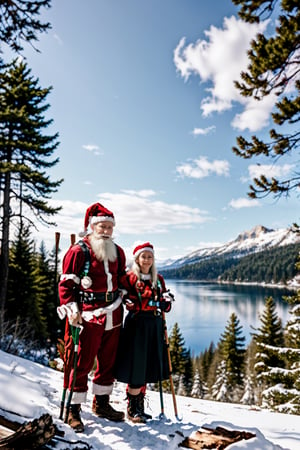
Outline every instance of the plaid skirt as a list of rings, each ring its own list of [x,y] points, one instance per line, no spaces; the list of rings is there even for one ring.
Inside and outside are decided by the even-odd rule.
[[[161,315],[156,315],[151,311],[131,312],[127,314],[124,322],[124,326],[121,331],[116,367],[116,379],[121,382],[127,383],[131,385],[142,386],[148,383],[155,383],[169,378],[169,372],[167,348],[164,332],[164,324]]]

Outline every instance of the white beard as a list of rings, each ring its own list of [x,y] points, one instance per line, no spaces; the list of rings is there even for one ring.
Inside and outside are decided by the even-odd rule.
[[[112,262],[116,261],[117,257],[117,252],[116,247],[114,243],[111,238],[94,237],[96,236],[92,234],[89,237],[90,244],[93,251],[96,257],[99,261],[107,260],[111,262]]]

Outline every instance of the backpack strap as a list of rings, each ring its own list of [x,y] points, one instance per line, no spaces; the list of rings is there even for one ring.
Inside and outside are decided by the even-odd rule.
[[[80,279],[81,278],[88,275],[90,267],[91,258],[89,249],[87,245],[83,240],[79,240],[78,243],[84,253],[85,259],[85,260],[82,272],[80,275]]]

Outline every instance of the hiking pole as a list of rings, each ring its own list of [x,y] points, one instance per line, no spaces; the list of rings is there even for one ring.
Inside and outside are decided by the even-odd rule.
[[[63,419],[66,395],[69,384],[70,373],[72,368],[71,366],[74,360],[74,342],[72,336],[70,332],[70,326],[68,320],[66,319],[65,329],[64,346],[64,354],[62,358],[64,361],[64,370],[63,389],[61,402],[60,407],[60,412],[59,419]],[[67,315],[66,311],[59,311],[58,307],[58,313],[62,319]],[[68,336],[68,338],[65,337]]]
[[[73,372],[73,376],[71,388],[69,392],[69,393],[66,405],[65,417],[64,422],[67,423],[72,398],[73,394],[74,387],[76,380],[76,375],[78,358],[78,354],[79,338],[80,328],[71,326],[72,337],[74,344],[74,355]]]
[[[60,236],[60,232],[55,232],[55,266],[54,277],[55,275],[54,284],[54,288],[56,293],[57,301],[58,299],[58,282],[57,278],[58,270],[58,258],[59,246]]]
[[[69,351],[69,355],[68,358],[65,358],[64,373],[64,380],[63,389],[60,407],[60,412],[59,419],[62,420],[64,411],[66,395],[68,387],[69,382],[69,378],[70,372],[69,367],[67,367],[67,362],[71,363],[70,362],[71,358],[74,356],[73,351],[74,344],[74,340],[72,338],[72,348],[69,348],[66,344],[66,336],[65,339],[65,346],[64,351],[66,356],[67,349]],[[76,235],[71,233],[70,238],[71,245],[75,244]],[[69,332],[69,326],[68,321],[66,318],[65,332],[65,336],[70,333]],[[58,245],[59,237],[57,237],[57,234],[61,235],[59,234],[61,233],[56,233],[56,246],[56,247],[58,251]],[[66,316],[66,312],[59,314],[61,319],[62,319]],[[69,347],[70,347],[70,343],[69,342]]]
[[[158,353],[159,373],[159,381],[158,379],[159,384],[159,388],[160,408],[160,412],[159,417],[158,415],[159,420],[165,419],[164,401],[163,396],[162,382],[163,372],[163,360],[162,362],[163,356],[162,351],[160,351],[160,348],[159,343],[162,337],[161,334],[161,328],[159,331],[157,320],[156,323],[156,328],[158,343]],[[163,322],[163,326],[164,328],[164,324]]]
[[[161,411],[159,415],[159,419],[161,420],[165,418],[164,409],[163,396],[162,381],[161,376],[162,378],[161,371],[161,365],[160,367],[160,372],[159,387],[160,397]]]
[[[165,342],[166,342],[168,358],[169,370],[169,379],[171,390],[173,402],[175,416],[178,421],[179,421],[183,420],[178,417],[178,413],[176,399],[172,375],[172,368],[171,357],[170,352],[168,335],[167,330],[165,315],[165,311],[162,311],[163,324],[165,337]]]

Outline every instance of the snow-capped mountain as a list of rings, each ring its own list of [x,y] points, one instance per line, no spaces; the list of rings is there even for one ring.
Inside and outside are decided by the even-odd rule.
[[[262,251],[277,247],[293,244],[300,243],[300,234],[295,232],[292,228],[278,229],[276,230],[267,228],[261,225],[258,225],[249,231],[245,231],[239,234],[237,238],[224,244],[214,247],[201,248],[183,257],[171,262],[160,264],[161,268],[166,269],[177,268],[181,266],[224,255],[229,258],[239,258],[253,253]]]

